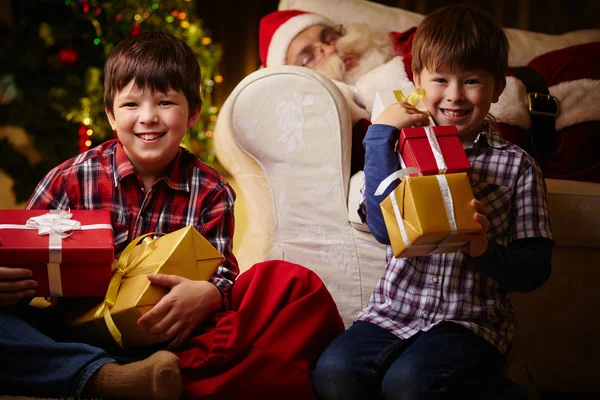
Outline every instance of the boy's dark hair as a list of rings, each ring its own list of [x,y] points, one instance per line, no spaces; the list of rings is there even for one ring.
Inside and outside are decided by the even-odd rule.
[[[148,88],[155,92],[166,93],[169,88],[183,92],[188,102],[190,112],[199,109],[202,103],[200,95],[201,71],[196,57],[192,49],[182,40],[170,34],[161,32],[147,32],[128,37],[117,44],[110,53],[105,64],[104,73],[104,105],[112,113],[115,95],[133,80],[135,80],[135,85],[141,88]]]
[[[417,75],[425,68],[432,71],[443,72],[453,71],[458,68],[467,70],[482,69],[490,72],[497,82],[504,79],[508,70],[508,61],[509,45],[507,37],[503,29],[494,22],[489,14],[483,10],[462,4],[441,7],[425,17],[418,27],[412,42],[412,69]]]

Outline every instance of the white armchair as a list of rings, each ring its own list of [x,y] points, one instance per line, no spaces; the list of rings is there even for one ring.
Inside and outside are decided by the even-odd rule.
[[[236,254],[243,270],[264,259],[282,259],[303,265],[315,271],[323,280],[332,294],[346,325],[350,324],[368,300],[372,290],[385,269],[385,250],[359,221],[355,212],[360,176],[350,177],[351,123],[347,104],[339,89],[328,79],[306,68],[288,66],[258,70],[241,81],[223,105],[215,128],[214,145],[220,163],[235,179],[245,200],[249,221]],[[513,349],[504,372],[524,386],[530,385],[532,371],[540,391],[600,393],[600,331],[597,324],[600,295],[595,283],[600,277],[600,184],[546,179],[552,223],[556,236],[552,276],[542,288],[531,294],[515,296],[513,300],[519,319]],[[383,29],[403,30],[419,22],[420,15],[360,0],[328,2],[317,0],[281,0],[279,9],[297,8],[318,12],[345,23],[359,19],[376,23]],[[511,30],[513,65],[523,64],[550,46],[561,47],[577,42],[600,40],[600,30],[554,36]],[[537,399],[537,391],[529,386],[530,399]]]

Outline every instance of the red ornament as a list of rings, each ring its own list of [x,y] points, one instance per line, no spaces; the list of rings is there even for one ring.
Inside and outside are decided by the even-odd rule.
[[[89,139],[89,137],[87,133],[88,129],[88,126],[83,123],[82,122],[78,130],[79,141],[78,139],[79,154],[80,153],[82,153],[88,150],[89,148],[86,143]]]
[[[134,23],[131,32],[131,36],[137,35],[137,34],[141,33],[140,25],[136,23]]]
[[[79,56],[77,52],[74,48],[70,47],[66,47],[59,50],[58,54],[58,58],[61,65],[67,67],[72,65],[78,62]]]

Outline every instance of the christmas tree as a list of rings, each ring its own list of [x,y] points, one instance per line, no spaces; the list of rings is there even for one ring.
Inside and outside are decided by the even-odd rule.
[[[128,36],[147,31],[165,31],[185,40],[198,57],[203,79],[202,97],[203,103],[200,120],[186,135],[182,144],[210,165],[215,159],[211,143],[212,130],[218,109],[212,104],[211,93],[214,85],[223,81],[217,70],[222,52],[220,45],[214,44],[202,21],[196,16],[193,2],[186,0],[172,0],[168,2],[117,0],[66,0],[62,2],[35,0],[19,1],[14,24],[0,26],[0,125],[25,131],[39,153],[39,157],[27,157],[14,149],[14,144],[0,134],[0,167],[16,181],[13,189],[18,201],[27,200],[40,178],[53,167],[72,156],[114,137],[104,113],[103,96],[103,66],[107,55],[116,43]]]

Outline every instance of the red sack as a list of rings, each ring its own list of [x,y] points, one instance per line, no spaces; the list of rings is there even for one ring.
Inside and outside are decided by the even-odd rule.
[[[308,400],[315,398],[310,377],[310,370],[329,343],[344,330],[344,325],[333,300],[320,278],[313,272],[301,266],[283,261],[268,261],[255,265],[239,277],[234,285],[232,295],[232,310],[218,315],[214,327],[189,340],[186,348],[178,353],[184,384],[184,398],[222,399],[259,398],[263,399]]]

